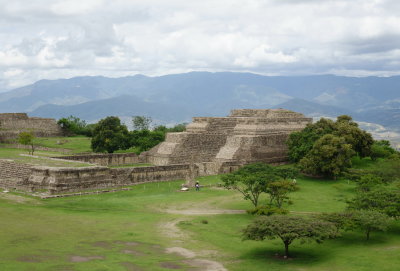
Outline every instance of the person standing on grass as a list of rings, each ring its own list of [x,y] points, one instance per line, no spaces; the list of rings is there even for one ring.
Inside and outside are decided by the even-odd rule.
[[[196,187],[196,191],[199,191],[200,189],[200,187],[199,182],[196,182],[195,187]]]

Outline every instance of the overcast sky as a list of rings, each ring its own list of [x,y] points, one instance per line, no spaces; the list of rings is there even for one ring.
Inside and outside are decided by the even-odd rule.
[[[246,71],[269,75],[333,74],[353,76],[380,75],[385,76],[400,74],[400,0],[181,0],[112,0],[0,0],[0,91],[32,83],[41,79],[67,78],[82,75],[101,75],[114,77],[137,74],[156,75],[194,71]]]

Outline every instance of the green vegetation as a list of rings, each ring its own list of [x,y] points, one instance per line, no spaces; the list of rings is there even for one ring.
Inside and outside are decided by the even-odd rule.
[[[112,153],[119,149],[125,149],[129,148],[129,141],[128,130],[126,126],[121,123],[119,118],[111,116],[103,119],[98,122],[95,127],[93,131],[93,135],[91,143],[92,150],[96,152],[105,152]]]
[[[163,270],[166,262],[174,266],[180,266],[182,270],[190,269],[189,259],[177,254],[168,254],[165,250],[170,247],[182,247],[198,254],[194,259],[205,259],[220,262],[229,270],[334,270],[396,270],[400,262],[398,255],[400,251],[400,222],[391,220],[387,232],[373,232],[368,242],[364,241],[366,232],[357,228],[354,232],[344,232],[341,237],[333,240],[327,240],[322,244],[304,243],[296,240],[290,245],[291,261],[282,260],[283,249],[281,240],[263,241],[242,241],[240,232],[254,219],[254,215],[242,214],[208,214],[215,210],[248,209],[253,205],[248,201],[244,201],[238,191],[221,189],[216,185],[222,182],[218,176],[197,178],[204,187],[200,191],[178,192],[183,181],[152,183],[133,186],[132,190],[114,193],[42,200],[10,194],[0,193],[0,206],[2,218],[0,222],[0,247],[2,251],[0,258],[0,270],[125,270],[129,266],[149,270]],[[320,180],[301,176],[297,178],[298,191],[290,195],[295,204],[284,207],[297,214],[316,214],[324,212],[342,212],[347,206],[346,201],[354,197],[356,185],[343,179],[335,180]],[[260,203],[268,203],[269,197],[264,193],[260,198]]]
[[[299,162],[299,167],[303,172],[314,175],[321,175],[335,178],[344,173],[347,169],[351,167],[351,157],[355,154],[362,158],[371,156],[371,147],[374,142],[372,136],[368,133],[358,128],[358,124],[354,122],[350,116],[344,115],[337,117],[336,123],[331,120],[322,118],[315,123],[309,124],[301,131],[292,133],[289,137],[288,141],[289,153],[289,158],[294,162]]]
[[[184,124],[179,124],[171,128],[168,128],[164,126],[158,126],[151,130],[150,129],[152,119],[144,116],[133,116],[132,121],[134,130],[129,132],[126,126],[122,124],[118,117],[108,117],[99,121],[94,127],[91,133],[93,135],[91,146],[94,152],[106,152],[110,153],[117,152],[134,152],[138,154],[151,148],[164,141],[167,132],[179,132],[184,131],[185,127]]]
[[[244,229],[243,234],[244,240],[252,240],[261,241],[265,239],[274,240],[272,239],[280,238],[285,247],[285,257],[289,257],[289,246],[294,240],[309,241],[314,240],[318,243],[322,243],[323,240],[335,238],[337,235],[337,231],[333,223],[313,218],[308,218],[297,216],[275,215],[276,216],[264,217],[260,217],[256,219]]]
[[[88,136],[92,136],[92,133],[95,125],[93,124],[88,124],[83,120],[77,117],[71,115],[67,118],[63,118],[59,119],[57,123],[59,124],[62,129],[64,136],[83,135]]]
[[[34,145],[34,141],[35,137],[33,133],[34,132],[21,132],[18,136],[18,143],[22,144],[23,145],[30,146],[29,153],[33,155],[35,149]]]
[[[284,201],[288,199],[288,193],[297,190],[296,183],[287,180],[288,178],[293,179],[298,173],[297,171],[290,168],[278,168],[262,163],[257,163],[246,165],[232,173],[222,176],[222,180],[225,188],[236,190],[242,194],[245,200],[250,200],[256,209],[258,206],[260,197],[264,192],[270,196],[269,205],[273,205],[280,209]],[[249,212],[258,212],[257,210]]]
[[[68,152],[73,153],[81,153],[92,152],[91,149],[90,145],[91,143],[91,139],[85,136],[74,136],[72,137],[56,137],[36,138],[35,141],[36,145],[39,146],[56,149],[68,149]]]
[[[39,166],[60,167],[80,167],[93,166],[92,164],[88,164],[84,163],[71,161],[72,162],[66,161],[61,161],[57,160],[49,159],[49,157],[61,156],[61,153],[57,152],[49,151],[36,151],[34,156],[30,156],[26,155],[26,150],[22,149],[8,148],[0,148],[0,159],[11,159],[18,163],[25,163]]]

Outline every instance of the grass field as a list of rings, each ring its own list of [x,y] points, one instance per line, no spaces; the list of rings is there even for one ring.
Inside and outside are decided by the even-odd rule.
[[[48,159],[48,157],[59,157],[66,155],[65,151],[68,150],[67,155],[84,152],[91,152],[90,145],[90,138],[81,136],[77,136],[73,137],[57,137],[35,138],[35,146],[42,147],[51,148],[51,151],[38,150],[34,151],[34,157],[28,155],[28,149],[21,149],[13,148],[6,144],[2,144],[0,151],[0,159],[11,159],[17,162],[42,166],[61,167],[76,167],[91,166],[90,164],[75,162],[59,161]]]
[[[47,147],[49,148],[70,149],[72,154],[73,153],[92,152],[91,147],[91,140],[89,137],[81,136],[75,136],[71,137],[51,137],[39,138],[35,138],[35,143],[39,146]]]
[[[85,163],[69,161],[53,160],[48,158],[51,157],[62,156],[62,154],[58,152],[50,151],[35,151],[33,156],[28,155],[28,151],[23,149],[7,148],[0,148],[0,159],[11,159],[17,162],[22,163],[26,163],[39,166],[60,167],[80,167],[93,166],[93,165]]]
[[[132,190],[114,193],[42,200],[8,193],[0,193],[0,270],[204,270],[205,266],[217,268],[221,264],[228,270],[333,270],[397,270],[400,265],[400,223],[393,221],[390,230],[384,233],[372,233],[370,242],[365,242],[361,232],[347,232],[340,238],[319,244],[313,243],[307,244],[293,243],[290,250],[294,259],[284,260],[274,255],[283,253],[283,246],[279,240],[265,241],[241,241],[240,232],[254,217],[244,213],[236,212],[230,213],[225,210],[244,210],[251,207],[249,201],[244,201],[238,193],[217,187],[203,187],[200,191],[178,192],[182,181],[168,182],[143,184],[132,187]],[[344,180],[319,180],[307,178],[297,178],[300,190],[291,195],[294,204],[287,207],[294,212],[327,212],[343,210],[346,205],[345,201],[354,194],[354,185]],[[198,179],[203,186],[220,183],[218,175]],[[177,253],[166,253],[173,250]]]

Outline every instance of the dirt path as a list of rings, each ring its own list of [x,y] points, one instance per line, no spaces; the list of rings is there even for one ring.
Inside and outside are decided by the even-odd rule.
[[[185,220],[184,218],[178,218],[176,219],[162,223],[159,226],[161,234],[170,238],[173,239],[173,244],[178,245],[176,246],[167,248],[166,251],[168,253],[175,253],[187,259],[183,261],[186,264],[196,268],[196,269],[204,271],[227,271],[227,269],[220,263],[214,260],[206,259],[212,256],[213,258],[218,256],[218,253],[215,251],[200,251],[196,252],[179,246],[180,245],[190,238],[185,232],[181,231],[177,224]],[[242,210],[233,210],[213,209],[209,210],[203,209],[186,209],[180,210],[172,209],[168,209],[163,211],[170,214],[176,214],[188,216],[193,215],[206,215],[229,214],[239,214],[246,213]]]
[[[244,210],[236,210],[216,209],[185,209],[181,210],[173,209],[168,209],[166,210],[163,211],[170,214],[193,215],[209,215],[228,214],[243,214],[247,212]]]
[[[0,198],[6,199],[6,200],[18,203],[27,203],[35,205],[37,205],[41,204],[39,201],[31,198],[17,195],[3,192],[0,192]]]

